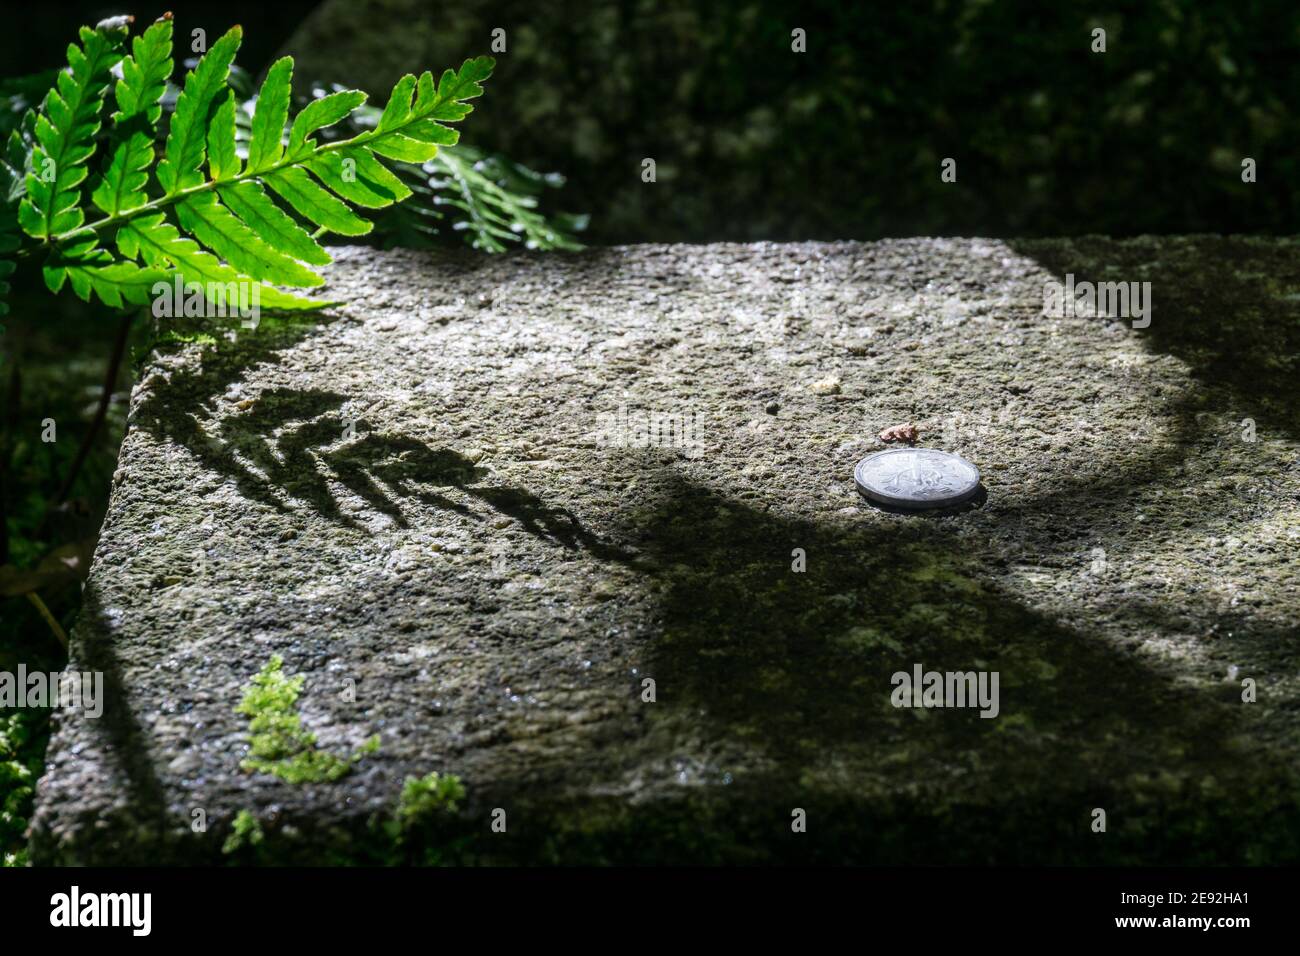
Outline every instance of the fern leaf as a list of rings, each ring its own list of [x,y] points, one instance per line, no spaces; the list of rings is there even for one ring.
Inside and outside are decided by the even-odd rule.
[[[119,126],[138,116],[143,118],[150,124],[157,123],[161,113],[161,103],[173,66],[171,53],[173,26],[168,13],[132,41],[132,54],[122,61],[121,78],[114,90],[114,98],[119,108],[112,118],[115,125]]]
[[[161,115],[161,103],[172,68],[172,23],[169,18],[155,23],[133,41],[133,53],[122,61],[121,78],[113,91],[119,109],[113,114],[114,132],[118,141],[101,181],[92,194],[92,201],[104,214],[113,215],[143,205],[147,200],[148,169],[155,157],[152,127]]]
[[[182,274],[185,282],[226,285],[246,280],[240,273],[201,248],[196,242],[180,235],[176,227],[167,222],[162,212],[133,219],[122,227],[117,234],[118,249],[129,259],[141,258],[150,265],[157,267],[173,267]],[[259,286],[260,305],[273,309],[298,310],[318,308],[327,302],[308,299],[283,292],[270,286]]]
[[[264,177],[265,183],[286,201],[303,217],[330,231],[347,236],[357,236],[367,234],[373,226],[370,222],[355,215],[346,204],[312,180],[302,169],[295,167],[286,167]]]
[[[286,154],[291,161],[301,160],[315,152],[316,142],[307,138],[318,129],[335,124],[347,116],[367,99],[366,94],[359,91],[342,91],[314,101],[302,110],[294,120],[290,133]]]
[[[460,71],[446,69],[439,83],[435,108],[456,105],[464,108],[467,113],[473,108],[460,102],[483,95],[481,83],[490,77],[495,64],[491,57],[481,56],[465,61]],[[455,117],[462,118],[464,113]],[[421,105],[417,102],[417,111]]]
[[[234,95],[231,91],[225,100],[213,115],[212,121],[208,134],[208,155],[212,181],[220,181],[233,179],[241,173],[241,164],[236,152],[236,104]]]
[[[147,298],[148,279],[156,281],[166,275],[161,269],[142,270],[136,264],[116,262],[107,250],[97,247],[97,238],[92,234],[82,234],[79,238],[64,245],[51,254],[41,270],[48,289],[56,293],[69,283],[80,298],[88,301],[91,292],[102,293],[101,299],[116,306],[133,302],[141,305]]]
[[[541,211],[542,192],[564,185],[562,175],[538,173],[508,159],[459,144],[454,148],[443,146],[432,160],[422,163],[399,163],[392,170],[364,145],[345,144],[334,150],[322,150],[304,165],[324,184],[354,205],[378,209],[387,193],[396,197],[397,204],[373,220],[381,246],[430,247],[437,236],[445,241],[455,232],[476,248],[491,252],[502,252],[512,244],[522,244],[531,249],[581,249],[574,235],[586,228],[587,216]],[[344,123],[352,135],[364,131],[388,132],[414,119],[412,100],[418,90],[415,75],[402,76],[384,107],[361,106]],[[424,103],[437,92],[430,79],[422,84]],[[453,115],[449,107],[438,104],[435,115]],[[311,93],[317,99],[331,91],[317,87]],[[351,159],[352,164],[342,165],[338,159]]]
[[[229,69],[242,39],[242,28],[235,26],[216,41],[188,75],[177,99],[165,148],[165,157],[157,166],[157,177],[167,196],[173,196],[181,190],[201,185],[204,181],[200,168],[204,160],[209,112],[218,94],[224,90]]]
[[[410,190],[367,151],[359,149],[345,156],[342,151],[319,152],[304,164],[323,184],[354,205],[374,209],[383,208],[410,195]]]
[[[175,207],[179,224],[200,242],[246,276],[282,285],[305,287],[320,286],[325,282],[319,275],[289,256],[276,250],[220,203],[214,193],[205,193],[189,197]]]
[[[465,212],[466,220],[456,225],[472,235],[471,246],[491,252],[503,252],[509,243],[524,242],[528,248],[558,249],[582,248],[564,229],[560,222],[568,223],[570,228],[581,228],[584,223],[571,217],[558,217],[554,224],[537,211],[538,201],[536,193],[547,182],[546,178],[495,156],[486,156],[469,147],[459,147],[454,150],[444,150],[423,169],[431,174],[429,184],[439,190],[438,202]]]
[[[325,266],[332,261],[328,253],[287,214],[268,197],[259,183],[247,181],[221,187],[219,195],[227,207],[269,242],[304,262]]]
[[[86,224],[79,185],[85,179],[111,68],[122,56],[122,37],[114,27],[82,32],[83,47],[69,49],[70,70],[60,76],[35,123],[35,136],[43,153],[62,157],[54,183],[28,172],[19,217],[24,228],[53,246],[45,267],[46,283],[55,291],[68,285],[83,298],[95,296],[112,305],[139,304],[159,274],[205,286],[253,283],[264,308],[291,310],[314,308],[327,303],[284,292],[275,286],[314,288],[325,281],[312,267],[329,263],[328,254],[294,216],[345,237],[367,234],[373,225],[352,208],[382,209],[411,196],[412,190],[382,160],[425,161],[458,137],[446,124],[466,116],[494,62],[486,57],[466,61],[459,71],[447,70],[436,84],[431,73],[401,79],[378,127],[321,144],[313,134],[353,117],[367,99],[361,91],[343,90],[316,98],[290,120],[292,60],[286,56],[271,66],[249,121],[228,84],[243,33],[237,26],[218,39],[184,79],[160,153],[155,146],[162,94],[172,67],[172,25],[165,18],[134,39],[116,85],[109,158],[88,199],[104,216]],[[239,158],[241,123],[247,131],[246,163]],[[115,234],[114,251],[98,243]],[[159,189],[148,189],[151,166]]]
[[[160,282],[166,282],[170,275],[165,269],[143,268],[131,262],[115,261],[106,250],[98,249],[96,254],[64,263],[51,263],[44,266],[45,281],[52,292],[58,292],[66,281],[78,297],[89,302],[92,292],[102,301],[113,307],[141,306],[149,303],[155,286]]]
[[[454,132],[449,141],[445,138],[441,144],[418,140],[399,133],[395,133],[369,144],[372,151],[387,158],[410,163],[421,163],[429,160],[438,154],[438,145],[455,145],[456,140]]]
[[[403,201],[411,195],[411,191],[398,175],[391,171],[363,147],[342,149],[337,152],[344,159],[351,159],[355,162],[354,172],[357,179],[362,180],[374,190],[391,195],[393,203]]]
[[[454,146],[459,134],[437,120],[458,120],[472,111],[472,107],[462,101],[482,94],[481,81],[490,75],[494,62],[489,56],[465,61],[459,72],[447,70],[436,88],[431,73],[426,72],[418,78],[408,73],[397,82],[373,132],[360,135],[340,147],[338,159],[324,150],[318,152],[305,164],[323,183],[354,204],[369,208],[381,208],[408,197],[412,193],[375,156],[416,164],[434,159],[440,146]],[[343,175],[342,160],[354,161],[349,177]]]
[[[19,221],[24,231],[35,238],[47,240],[56,235],[77,230],[84,221],[78,188],[88,174],[88,162],[95,149],[94,138],[100,127],[100,115],[110,80],[110,69],[121,60],[122,32],[115,28],[100,30],[81,28],[82,47],[72,43],[68,48],[69,69],[58,74],[55,87],[48,93],[35,127],[36,144],[32,154],[32,169],[26,180],[27,195],[19,206]]]
[[[283,151],[282,139],[289,112],[291,96],[291,81],[294,62],[291,57],[284,57],[274,63],[268,72],[257,99],[251,127],[251,137],[248,155],[247,168],[250,173],[262,172],[280,162]]]
[[[412,111],[412,98],[416,85],[416,77],[411,74],[406,74],[398,82],[392,91],[387,104],[376,126],[376,132],[386,132],[402,125],[410,119]]]
[[[116,148],[101,181],[92,194],[92,201],[104,214],[113,215],[143,205],[147,200],[146,188],[148,180],[147,170],[154,157],[153,138],[147,133],[139,132],[133,134]]]

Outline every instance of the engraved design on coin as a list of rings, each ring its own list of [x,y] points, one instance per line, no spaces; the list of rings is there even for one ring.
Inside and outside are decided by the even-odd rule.
[[[916,509],[944,507],[962,503],[975,494],[980,483],[980,473],[974,465],[957,455],[931,449],[899,448],[876,453],[859,461],[854,471],[855,482],[860,492],[873,501],[893,506]]]

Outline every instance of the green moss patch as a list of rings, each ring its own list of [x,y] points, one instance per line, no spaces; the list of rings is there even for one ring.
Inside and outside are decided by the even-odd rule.
[[[378,750],[379,736],[370,737],[356,753],[345,759],[317,748],[315,735],[303,728],[295,706],[306,678],[301,675],[290,678],[282,674],[283,660],[276,654],[251,681],[237,710],[250,718],[250,756],[240,763],[245,770],[270,774],[292,784],[335,781],[349,773],[353,765],[364,756]]]

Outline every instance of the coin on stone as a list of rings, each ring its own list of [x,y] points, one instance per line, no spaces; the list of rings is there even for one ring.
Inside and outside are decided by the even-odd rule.
[[[980,481],[980,474],[976,466],[957,455],[932,449],[918,448],[897,448],[869,455],[857,463],[853,474],[858,490],[867,498],[881,504],[908,509],[926,509],[947,507],[963,503],[976,494]]]

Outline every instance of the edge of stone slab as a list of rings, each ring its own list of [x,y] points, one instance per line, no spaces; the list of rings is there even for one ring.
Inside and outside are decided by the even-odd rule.
[[[1286,787],[1261,791],[1251,816],[1217,821],[1225,827],[1208,842],[1200,823],[1222,814],[1215,800],[1192,791],[1157,806],[1125,808],[1132,817],[1102,838],[1090,831],[1084,807],[1108,802],[1104,793],[1066,793],[1027,809],[1007,802],[985,805],[935,804],[897,797],[878,802],[847,796],[814,797],[793,788],[727,796],[697,791],[648,805],[609,795],[542,805],[516,801],[470,800],[459,814],[434,821],[396,840],[383,812],[358,812],[330,822],[281,812],[273,804],[255,813],[264,833],[260,843],[227,853],[221,848],[230,831],[229,821],[210,820],[206,833],[193,833],[184,820],[145,822],[122,807],[109,816],[85,821],[94,835],[38,830],[32,842],[33,865],[149,866],[222,865],[738,865],[806,864],[829,865],[1226,865],[1273,865],[1300,862],[1300,807]],[[492,833],[489,822],[496,802],[509,806],[507,833]],[[793,807],[806,811],[807,830],[796,834],[790,825]],[[1234,848],[1229,859],[1222,854],[1225,844]]]

